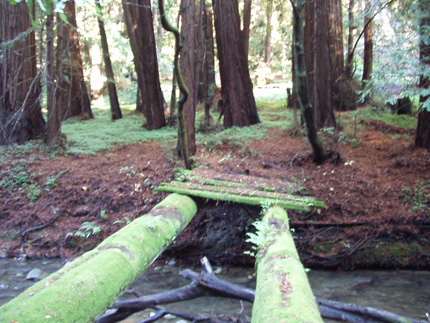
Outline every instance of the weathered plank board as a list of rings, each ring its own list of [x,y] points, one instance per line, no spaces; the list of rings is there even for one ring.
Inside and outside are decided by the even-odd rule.
[[[302,211],[308,211],[311,207],[322,208],[326,207],[324,202],[316,200],[312,197],[297,195],[297,190],[294,189],[294,184],[288,182],[276,187],[268,181],[257,177],[242,175],[228,175],[205,171],[204,176],[201,176],[201,171],[196,170],[182,174],[179,180],[168,183],[161,183],[158,190],[162,191],[182,194],[220,201],[224,201],[254,205],[263,205],[267,206],[274,205],[278,205],[286,209],[290,209]]]

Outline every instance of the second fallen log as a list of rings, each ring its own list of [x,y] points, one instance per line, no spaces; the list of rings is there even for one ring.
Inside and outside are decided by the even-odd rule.
[[[255,298],[252,314],[252,323],[275,322],[312,322],[314,323],[323,322],[315,300],[304,269],[298,255],[288,224],[288,217],[286,211],[280,207],[272,207],[266,213],[262,220],[262,227],[265,227],[263,235],[261,233],[257,257],[257,282]]]

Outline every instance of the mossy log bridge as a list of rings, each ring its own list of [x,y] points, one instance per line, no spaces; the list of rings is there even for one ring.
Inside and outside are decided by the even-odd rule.
[[[212,179],[193,173],[187,173],[186,182],[175,181],[169,184],[161,184],[159,190],[173,192],[146,215],[137,219],[105,240],[97,247],[74,260],[55,273],[40,281],[0,308],[0,322],[30,323],[49,322],[92,322],[110,306],[119,294],[131,285],[188,224],[197,212],[197,204],[188,195],[211,199],[256,205],[279,205],[269,211],[268,223],[276,222],[276,233],[279,237],[269,235],[274,246],[267,246],[265,253],[268,257],[263,257],[259,260],[255,316],[254,322],[268,322],[264,316],[269,307],[277,307],[276,322],[306,322],[307,312],[311,311],[315,317],[319,317],[319,313],[288,229],[288,221],[284,209],[307,210],[311,207],[324,207],[324,203],[309,197],[296,196],[293,190],[281,189],[264,184],[256,178],[247,177],[245,182],[222,179]],[[270,291],[258,287],[270,281]],[[273,265],[277,275],[273,275],[269,267]]]

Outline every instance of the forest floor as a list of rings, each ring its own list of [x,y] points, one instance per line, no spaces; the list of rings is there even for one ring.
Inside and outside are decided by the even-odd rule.
[[[360,267],[409,268],[430,268],[430,151],[413,147],[413,130],[390,125],[381,121],[362,119],[354,120],[344,116],[343,121],[356,134],[347,136],[327,130],[323,134],[326,150],[331,152],[331,158],[321,165],[313,164],[310,147],[302,133],[280,128],[268,128],[265,137],[257,140],[229,141],[228,137],[198,146],[194,166],[207,167],[220,173],[234,173],[293,182],[303,188],[302,193],[326,202],[327,210],[289,213],[297,246],[306,267],[334,267],[348,269]],[[72,258],[92,248],[130,221],[146,213],[168,193],[156,191],[158,184],[175,179],[174,167],[181,167],[182,162],[174,156],[174,145],[168,147],[160,141],[128,144],[118,144],[112,149],[89,155],[64,153],[53,157],[46,153],[39,144],[18,150],[13,147],[2,151],[0,167],[1,180],[0,199],[0,257],[27,257],[31,258],[52,257]],[[206,255],[216,264],[253,265],[253,258],[243,253],[252,247],[246,240],[246,233],[253,230],[252,222],[257,219],[260,209],[245,206],[208,202],[160,261],[196,261],[201,256]]]

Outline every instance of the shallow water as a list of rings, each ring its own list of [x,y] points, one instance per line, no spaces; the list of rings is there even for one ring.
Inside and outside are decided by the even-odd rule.
[[[424,320],[426,312],[430,312],[430,271],[369,271],[359,270],[348,272],[342,272],[311,270],[308,275],[315,296],[327,299],[373,307]],[[26,275],[34,268],[38,268],[48,273],[52,273],[62,267],[64,263],[58,260],[44,260],[28,261],[0,259],[0,305],[6,302],[26,289],[34,283],[25,279]],[[250,317],[252,308],[251,304],[235,300],[216,298],[202,298],[198,299],[164,306],[171,310],[195,314],[201,313],[209,316],[222,313],[245,320]],[[149,269],[146,273],[137,279],[131,288],[145,295],[156,293],[186,285],[190,282],[177,274],[183,268],[164,266]],[[226,271],[221,268],[215,268],[219,278],[250,288],[255,288],[254,270],[247,268],[231,268]],[[129,323],[135,323],[150,315],[153,310],[147,310],[123,321]],[[157,322],[180,322],[177,317],[168,317]],[[199,272],[201,268],[196,268],[192,270]],[[127,294],[124,298],[131,298]]]

